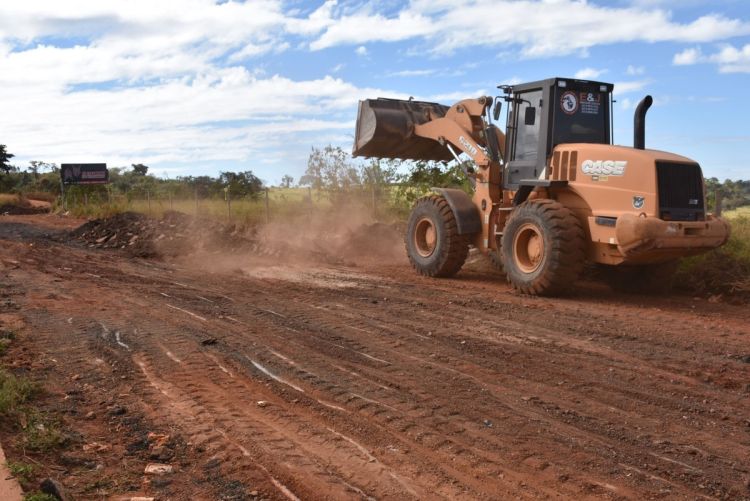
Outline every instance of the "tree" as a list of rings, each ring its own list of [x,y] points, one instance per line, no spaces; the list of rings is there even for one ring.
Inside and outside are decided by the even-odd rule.
[[[743,206],[750,205],[750,181],[740,180],[735,181],[727,179],[722,183],[715,177],[705,179],[706,197],[709,210],[715,210],[716,193],[721,191],[723,203],[722,204],[723,209],[728,210]]]
[[[133,173],[140,176],[144,176],[147,174],[149,167],[143,164],[139,163],[137,164],[132,164]]]
[[[0,169],[3,173],[7,174],[15,170],[13,166],[8,163],[10,159],[16,155],[7,152],[6,145],[0,143]]]
[[[293,177],[287,174],[282,177],[281,182],[281,186],[285,188],[290,188],[294,181]]]
[[[374,159],[369,163],[361,168],[361,178],[364,185],[380,187],[386,186],[396,181],[398,177],[398,169],[401,164],[401,161],[393,159],[386,160]]]
[[[49,163],[42,161],[33,160],[29,162],[29,166],[27,169],[28,172],[32,174],[35,180],[38,180],[39,176],[39,173],[45,170],[49,170],[50,172],[55,173],[59,170],[55,163]]]
[[[247,171],[243,172],[221,172],[219,178],[219,183],[229,188],[229,192],[233,197],[250,196],[256,196],[263,188],[263,183],[258,177],[254,175],[252,171]]]
[[[313,147],[308,160],[308,165],[303,179],[314,188],[320,190],[325,190],[332,194],[344,192],[353,186],[361,183],[359,172],[348,162],[348,154],[339,147],[329,145],[321,150]]]

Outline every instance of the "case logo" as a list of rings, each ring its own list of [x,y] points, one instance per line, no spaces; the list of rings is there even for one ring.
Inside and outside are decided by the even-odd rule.
[[[633,202],[632,204],[635,209],[639,209],[643,208],[645,201],[645,197],[641,196],[634,196],[633,198]]]
[[[459,141],[464,148],[466,152],[470,154],[472,156],[476,156],[478,152],[477,148],[470,143],[464,136],[460,136]]]
[[[584,160],[581,166],[582,172],[587,175],[596,176],[623,176],[627,165],[627,161],[607,160]]]

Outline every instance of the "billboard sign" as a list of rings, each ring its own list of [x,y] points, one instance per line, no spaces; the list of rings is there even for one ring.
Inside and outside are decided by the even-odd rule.
[[[66,185],[93,184],[107,184],[109,180],[107,167],[105,163],[89,163],[85,164],[62,164],[60,169],[62,182]]]

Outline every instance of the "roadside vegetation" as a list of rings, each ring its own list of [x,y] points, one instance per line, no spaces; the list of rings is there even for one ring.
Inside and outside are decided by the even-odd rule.
[[[128,167],[113,167],[109,169],[110,183],[106,185],[67,186],[62,200],[59,169],[56,164],[42,161],[33,161],[25,168],[7,163],[0,174],[0,193],[7,193],[0,203],[23,203],[26,198],[51,202],[55,211],[65,210],[77,217],[100,218],[126,211],[132,211],[157,216],[171,210],[243,223],[261,222],[269,218],[281,219],[315,210],[338,210],[344,207],[360,206],[378,219],[391,220],[405,218],[414,201],[430,191],[433,186],[468,188],[468,182],[459,167],[432,162],[403,162],[395,160],[373,160],[362,163],[355,162],[341,148],[329,146],[322,148],[312,148],[305,173],[297,181],[287,173],[278,186],[268,186],[251,171],[235,172],[222,172],[217,176],[186,176],[173,179],[155,177],[144,164],[134,164]]]
[[[18,339],[15,331],[0,329],[0,432],[11,435],[13,439],[4,445],[23,450],[23,461],[9,461],[6,466],[28,494],[24,498],[24,500],[38,500],[57,499],[46,494],[34,491],[37,485],[38,477],[41,473],[26,454],[45,454],[66,444],[67,438],[58,420],[50,414],[44,411],[37,405],[37,400],[44,394],[41,385],[24,375],[15,373],[6,364],[11,346]]]
[[[681,289],[697,295],[722,295],[731,296],[745,300],[750,299],[750,215],[744,215],[750,212],[750,208],[745,207],[724,214],[731,227],[731,235],[728,243],[724,246],[704,254],[683,259],[676,277],[676,286]]]

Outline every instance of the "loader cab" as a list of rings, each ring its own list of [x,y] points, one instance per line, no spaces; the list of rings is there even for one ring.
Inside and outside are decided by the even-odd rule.
[[[503,175],[505,189],[515,190],[522,186],[541,185],[549,158],[555,145],[569,143],[611,144],[611,109],[613,84],[562,78],[554,78],[512,86],[503,87],[506,93],[505,100],[509,103],[506,128],[506,147],[507,157]]]

